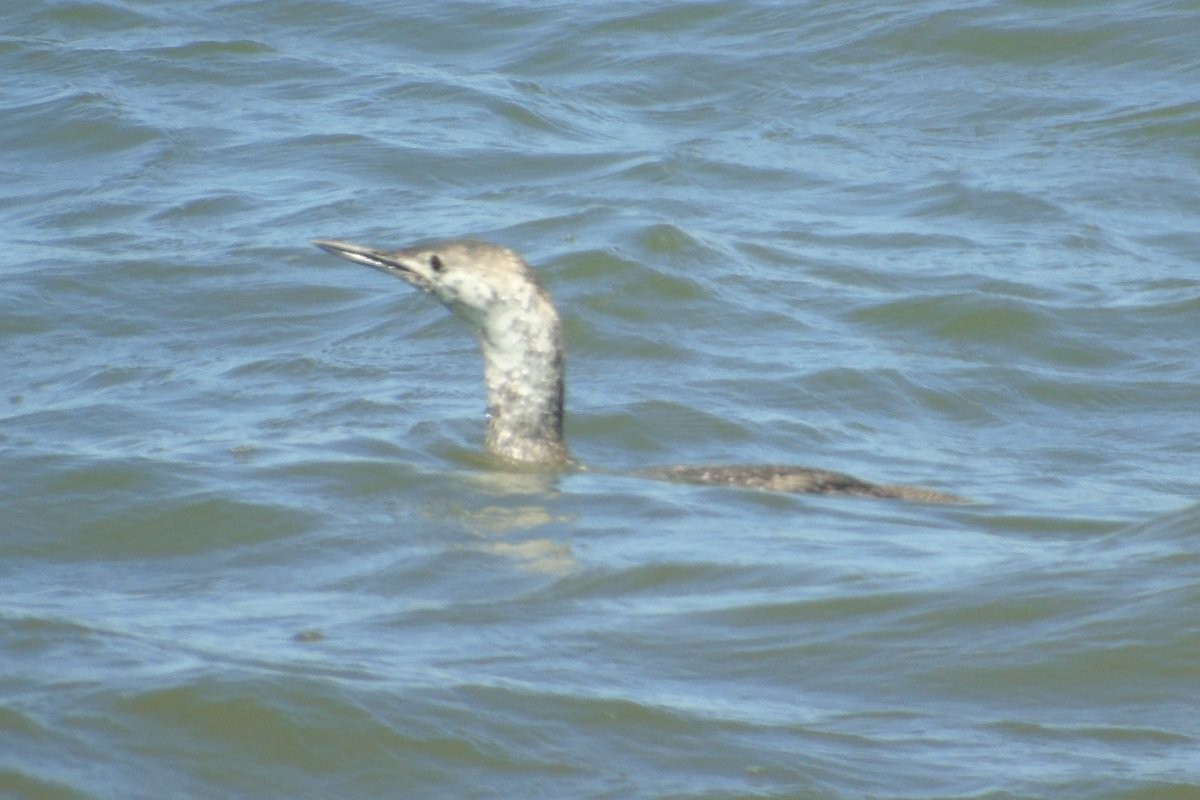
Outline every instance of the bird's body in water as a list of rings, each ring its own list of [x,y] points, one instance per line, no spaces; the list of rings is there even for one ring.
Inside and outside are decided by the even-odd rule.
[[[508,248],[480,241],[454,240],[388,251],[338,241],[317,240],[313,243],[326,251],[392,275],[433,296],[472,327],[482,351],[488,408],[486,447],[491,453],[518,464],[560,468],[574,464],[563,439],[564,351],[560,318],[549,295],[520,256]],[[960,498],[925,487],[874,484],[838,472],[784,465],[684,465],[642,471],[648,477],[694,484],[735,486],[783,492],[872,496],[941,503],[963,502]]]

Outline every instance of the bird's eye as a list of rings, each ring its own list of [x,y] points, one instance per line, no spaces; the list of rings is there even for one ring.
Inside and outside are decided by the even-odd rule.
[[[438,255],[434,254],[430,256],[429,262],[430,268],[436,273],[442,273],[446,267]]]

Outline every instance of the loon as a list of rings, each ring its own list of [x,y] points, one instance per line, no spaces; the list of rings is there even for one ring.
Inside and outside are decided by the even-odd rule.
[[[472,328],[481,348],[487,397],[487,426],[485,442],[487,451],[516,464],[553,469],[576,466],[564,442],[564,348],[561,322],[553,302],[528,265],[516,252],[503,246],[470,239],[442,241],[389,251],[321,238],[312,243],[327,252],[389,274],[434,297]],[[730,486],[793,493],[870,496],[933,503],[962,503],[967,501],[950,494],[919,486],[876,484],[833,471],[785,465],[681,465],[640,471],[638,475],[681,483]]]

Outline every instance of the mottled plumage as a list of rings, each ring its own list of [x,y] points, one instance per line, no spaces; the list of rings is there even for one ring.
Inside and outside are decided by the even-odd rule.
[[[318,240],[313,243],[328,252],[371,267],[401,279],[433,296],[472,327],[482,350],[488,406],[486,448],[494,454],[518,463],[559,467],[572,463],[562,435],[564,382],[563,344],[560,319],[550,298],[521,257],[508,248],[474,240],[450,240],[390,252],[338,241]],[[733,486],[791,493],[835,494],[898,498],[922,502],[955,503],[964,501],[952,495],[922,487],[874,484],[839,473],[802,467],[771,465],[677,466],[647,470],[641,475],[684,483]]]

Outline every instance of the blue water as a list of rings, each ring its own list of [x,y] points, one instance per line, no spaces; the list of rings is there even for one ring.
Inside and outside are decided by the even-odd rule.
[[[1200,438],[1200,4],[1195,2],[743,3],[95,2],[14,4],[0,12],[0,363],[5,364],[0,423],[0,796],[19,798],[1024,798],[1200,798]],[[483,400],[478,351],[460,322],[407,286],[313,249],[319,236],[388,247],[467,234],[520,249],[555,297],[567,329],[569,444],[591,471],[549,475],[505,471],[481,456]],[[655,464],[779,462],[838,469],[870,480],[935,486],[975,501],[957,508],[671,485],[630,474]]]

